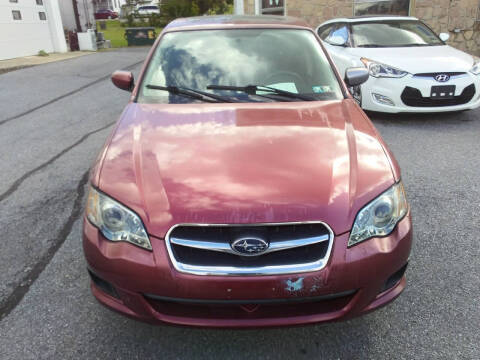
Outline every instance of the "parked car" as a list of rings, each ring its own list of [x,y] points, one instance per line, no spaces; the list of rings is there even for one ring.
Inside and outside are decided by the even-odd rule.
[[[325,22],[316,29],[342,75],[347,68],[354,66],[364,66],[369,69],[371,79],[353,90],[354,96],[365,110],[394,113],[401,112],[436,112],[472,109],[480,106],[480,64],[479,59],[445,44],[450,36],[446,33],[437,34],[424,23],[413,17],[404,17],[387,16],[383,17],[363,17],[336,19]]]
[[[158,6],[154,5],[142,5],[137,8],[137,12],[139,15],[143,15],[160,14],[160,10]]]
[[[343,82],[317,36],[303,21],[287,17],[204,16],[196,18],[178,19],[168,25],[154,45],[136,84],[131,72],[117,71],[111,77],[116,87],[133,92],[131,98],[91,171],[86,210],[83,226],[83,246],[94,295],[102,304],[130,317],[150,322],[209,327],[257,327],[304,324],[348,318],[366,313],[393,301],[406,287],[405,275],[412,241],[411,217],[397,163],[376,129],[349,93],[346,85],[355,86],[369,78],[365,67],[348,69]]]
[[[111,10],[105,9],[103,10],[101,10],[97,11],[94,15],[96,20],[97,19],[114,19],[118,18],[118,13]]]

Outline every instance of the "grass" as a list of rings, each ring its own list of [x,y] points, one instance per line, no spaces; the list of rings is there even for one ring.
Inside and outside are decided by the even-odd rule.
[[[127,47],[128,45],[126,39],[124,38],[125,28],[127,27],[122,27],[120,21],[116,20],[106,20],[106,29],[102,30],[98,21],[97,22],[97,30],[104,33],[105,40],[110,40],[112,48]],[[163,28],[155,28],[157,37],[160,33]]]

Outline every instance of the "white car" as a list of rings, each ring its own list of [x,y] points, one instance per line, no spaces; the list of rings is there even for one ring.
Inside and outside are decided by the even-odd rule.
[[[427,25],[413,17],[386,16],[378,17],[364,17],[333,19],[322,24],[316,30],[326,47],[342,76],[347,68],[364,66],[369,69],[370,76],[367,82],[351,90],[354,97],[361,105],[364,110],[393,113],[404,112],[434,112],[468,110],[480,106],[480,59],[444,44],[450,35],[442,33],[437,36]]]
[[[137,7],[137,12],[139,15],[143,15],[160,14],[160,10],[158,6],[154,5],[142,5]]]

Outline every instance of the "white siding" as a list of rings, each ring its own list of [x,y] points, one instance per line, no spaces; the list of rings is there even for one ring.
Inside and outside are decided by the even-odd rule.
[[[58,33],[54,44],[49,16],[53,15],[47,11],[46,2],[58,0],[43,0],[44,4],[43,6],[36,4],[36,0],[18,0],[18,3],[10,3],[9,0],[0,0],[0,60],[37,54],[41,50],[48,52],[55,52],[55,44],[60,49],[56,51],[63,51],[62,43],[59,46],[59,40]],[[19,20],[13,20],[12,10],[19,10],[23,19]],[[46,20],[40,20],[39,16],[39,12],[45,12],[46,16]]]

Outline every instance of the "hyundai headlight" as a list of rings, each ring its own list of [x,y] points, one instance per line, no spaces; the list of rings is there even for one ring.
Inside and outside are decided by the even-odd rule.
[[[404,188],[402,183],[398,182],[389,189],[380,195],[359,211],[355,219],[348,243],[349,247],[373,237],[389,235],[394,229],[396,225],[405,215],[408,209]]]
[[[408,72],[398,69],[388,65],[384,64],[365,58],[361,58],[362,63],[366,66],[369,71],[370,75],[377,78],[383,77],[392,78],[400,78],[406,76]]]
[[[140,218],[133,212],[124,206],[102,193],[90,187],[87,200],[86,215],[89,221],[98,228],[106,239],[116,242],[120,241],[124,241],[152,251],[151,243]]]
[[[475,57],[473,66],[470,70],[470,72],[476,75],[479,75],[480,73],[480,58]]]

